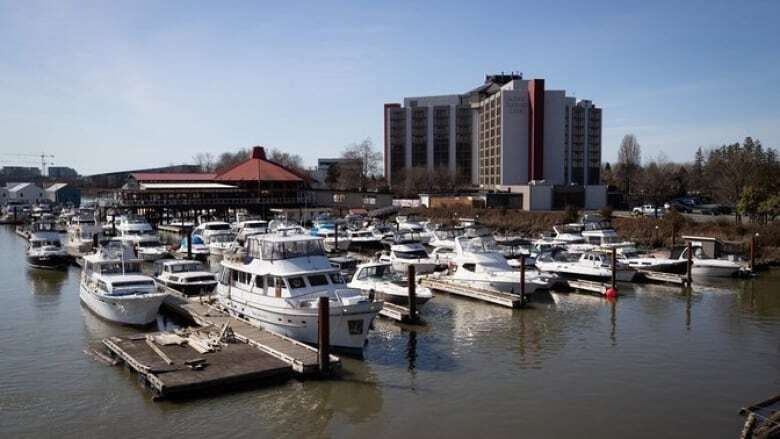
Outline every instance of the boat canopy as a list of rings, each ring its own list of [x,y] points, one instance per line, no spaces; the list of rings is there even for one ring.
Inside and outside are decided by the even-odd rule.
[[[253,257],[268,260],[276,260],[315,256],[325,256],[322,240],[305,237],[300,237],[303,239],[285,239],[281,240],[259,239],[249,239],[247,245],[248,254]]]

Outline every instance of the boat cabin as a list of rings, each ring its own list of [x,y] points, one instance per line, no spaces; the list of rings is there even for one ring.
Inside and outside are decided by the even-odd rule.
[[[159,276],[164,273],[175,274],[180,273],[204,271],[202,264],[196,261],[186,260],[174,260],[169,259],[165,260],[161,260],[155,261],[153,269],[154,275]]]

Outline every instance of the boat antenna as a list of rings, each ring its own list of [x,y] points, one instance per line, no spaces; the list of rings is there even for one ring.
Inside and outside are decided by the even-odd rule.
[[[126,274],[125,271],[124,249],[124,244],[123,244],[121,249],[120,254],[122,270],[122,274],[123,276]]]

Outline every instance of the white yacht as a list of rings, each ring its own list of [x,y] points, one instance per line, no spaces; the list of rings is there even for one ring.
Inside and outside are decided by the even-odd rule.
[[[491,234],[482,236],[470,237],[461,236],[455,239],[455,250],[457,255],[452,261],[447,279],[477,286],[508,292],[517,293],[521,292],[521,273],[512,269],[504,255],[498,249]],[[536,271],[526,271],[525,276],[525,292],[531,294],[541,289],[548,290],[557,280],[554,275],[540,273]]]
[[[155,235],[148,235],[140,236],[135,239],[135,245],[134,249],[138,257],[144,261],[151,262],[170,256],[169,247],[162,243],[159,238]]]
[[[202,237],[206,242],[211,235],[223,233],[232,231],[232,227],[229,223],[221,221],[207,221],[199,224],[192,232],[193,235],[198,235]]]
[[[392,240],[395,228],[387,224],[382,223],[379,223],[368,226],[368,231],[370,232],[382,242]]]
[[[67,237],[66,246],[76,253],[81,254],[89,252],[93,250],[93,245],[95,236],[99,236],[102,230],[101,226],[97,224],[94,216],[94,212],[76,212],[70,219],[67,228]]]
[[[543,272],[555,273],[579,279],[593,279],[603,281],[611,279],[612,272],[611,265],[611,255],[604,252],[585,252],[576,260],[566,260],[554,258],[547,254],[537,257],[536,261],[536,265],[539,270]],[[616,260],[616,280],[624,282],[628,282],[632,281],[637,272],[626,263]]]
[[[131,215],[125,215],[120,217],[116,225],[116,229],[117,237],[132,243],[140,236],[157,236],[152,226],[142,217]]]
[[[587,244],[593,245],[602,248],[606,249],[628,247],[635,247],[635,243],[621,239],[613,228],[603,228],[601,229],[588,230],[588,229],[582,231],[582,236]]]
[[[371,296],[372,294],[378,299],[388,302],[405,306],[409,305],[408,281],[399,273],[392,269],[391,263],[377,261],[358,265],[357,269],[351,280],[348,284],[349,287],[359,289]],[[419,306],[423,305],[429,301],[433,296],[432,292],[427,288],[416,285],[415,291],[416,295],[416,299],[415,303]]]
[[[187,295],[193,295],[213,292],[216,286],[217,282],[215,274],[205,270],[202,264],[198,261],[166,259],[164,260],[159,260],[154,263],[154,276],[156,281],[168,287]]]
[[[264,220],[246,220],[238,222],[235,229],[237,233],[236,238],[239,244],[243,244],[249,235],[253,235],[263,233],[267,233],[269,228],[269,223]]]
[[[295,234],[282,230],[276,233],[254,236],[247,241],[245,249],[235,254],[229,254],[221,261],[222,269],[217,287],[218,301],[230,314],[244,318],[267,329],[309,344],[317,344],[318,301],[320,297],[328,297],[330,302],[330,344],[338,348],[362,351],[371,324],[382,307],[382,302],[373,302],[366,299],[359,290],[348,288],[341,274],[331,266],[325,254],[322,239],[314,236]]]
[[[435,248],[446,248],[452,250],[455,248],[455,238],[462,236],[465,232],[464,228],[458,227],[454,228],[450,227],[441,227],[431,231],[432,235],[428,244]]]
[[[398,232],[410,232],[416,235],[421,243],[428,244],[433,236],[432,232],[426,229],[422,221],[416,217],[403,215],[396,216],[396,221],[398,224]]]
[[[112,240],[99,248],[96,253],[85,256],[80,285],[80,298],[93,312],[105,319],[119,323],[133,325],[145,325],[154,321],[166,294],[158,291],[154,279],[141,273],[141,261],[133,257],[132,250],[122,240]]]
[[[211,255],[221,255],[231,247],[236,237],[234,233],[230,231],[220,231],[211,233],[207,237],[203,235],[203,242],[208,248]]]
[[[555,240],[566,244],[581,243],[585,242],[585,239],[581,233],[583,227],[579,224],[561,224],[552,226],[555,233]]]
[[[394,242],[390,245],[390,252],[385,252],[380,256],[380,260],[391,263],[394,270],[403,274],[407,273],[409,265],[415,265],[416,274],[423,274],[432,273],[439,265],[435,260],[430,257],[422,243],[416,238],[417,234],[404,233],[396,235]]]
[[[48,231],[31,232],[26,251],[26,256],[29,265],[34,268],[61,268],[66,266],[68,262],[68,255],[61,243],[60,237],[59,233]]]
[[[176,251],[176,256],[180,258],[186,258],[190,253],[193,259],[202,260],[206,260],[210,253],[210,249],[199,235],[191,235],[191,249],[188,250],[188,242],[186,237],[182,238]]]
[[[336,234],[336,227],[335,223],[329,222],[316,222],[311,231],[312,235],[322,238],[325,251],[329,253],[343,251],[347,251],[351,243],[348,233],[343,227],[339,226],[338,237]]]
[[[351,243],[350,245],[357,248],[375,248],[381,246],[381,238],[377,237],[370,231],[366,229],[361,229],[357,230],[348,230],[348,236]]]

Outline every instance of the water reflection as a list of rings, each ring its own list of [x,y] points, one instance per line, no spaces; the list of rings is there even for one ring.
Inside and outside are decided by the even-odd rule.
[[[34,295],[55,295],[60,294],[69,276],[69,270],[51,270],[32,268],[26,268],[26,275],[30,288],[30,292]]]

